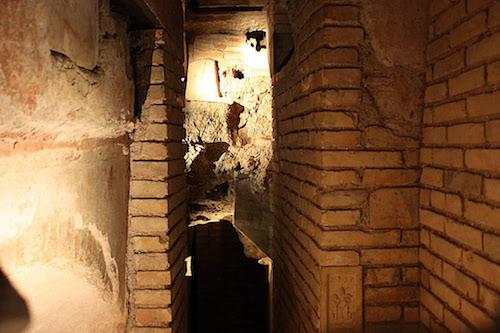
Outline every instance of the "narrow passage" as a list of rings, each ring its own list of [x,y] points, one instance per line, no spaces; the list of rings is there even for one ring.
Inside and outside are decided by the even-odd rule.
[[[240,242],[236,231],[228,220],[217,223],[211,223],[194,227],[193,244],[193,271],[191,295],[192,317],[192,333],[199,333],[214,332],[263,333],[268,332],[268,293],[267,266],[259,265],[257,260],[248,258],[244,255],[243,246]]]

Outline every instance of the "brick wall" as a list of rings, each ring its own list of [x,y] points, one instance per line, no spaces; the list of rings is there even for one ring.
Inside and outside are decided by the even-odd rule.
[[[185,145],[181,142],[185,135],[183,127],[184,85],[180,78],[184,76],[183,59],[183,46],[161,30],[157,30],[152,58],[151,81],[141,115],[136,128],[131,146],[131,172],[129,222],[129,309],[130,313],[129,324],[132,333],[150,333],[187,332],[188,306],[188,285],[184,275],[184,259],[187,255],[188,247],[186,212],[186,182],[184,157]]]
[[[428,63],[421,164],[423,169],[420,205],[421,241],[420,260],[422,264],[421,322],[432,331],[464,332],[473,329],[483,329],[492,323],[493,316],[500,313],[500,264],[500,229],[499,225],[500,209],[500,123],[498,106],[500,102],[500,1],[471,0],[465,1],[436,0],[431,2],[430,11],[432,22],[429,28],[429,41],[426,54]]]
[[[295,52],[291,60],[274,78],[274,107],[279,122],[275,127],[279,141],[275,158],[279,161],[274,241],[274,310],[276,330],[280,332],[324,332],[343,328],[351,331],[385,331],[392,328],[418,331],[419,271],[418,181],[419,177],[418,158],[424,82],[423,49],[425,38],[425,2],[401,2],[321,1],[295,1],[288,8],[274,0],[271,7],[271,22],[287,13],[294,30]],[[404,42],[409,50],[417,50],[411,57],[391,45]],[[402,29],[407,22],[417,22],[415,30]]]

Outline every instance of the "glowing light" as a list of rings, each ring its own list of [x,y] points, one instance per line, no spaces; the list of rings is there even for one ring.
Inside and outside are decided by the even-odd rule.
[[[191,62],[188,69],[188,77],[186,91],[186,100],[212,101],[219,101],[220,95],[218,80],[218,69],[217,64],[214,60],[207,59]]]
[[[16,195],[6,193],[6,195],[0,197],[0,242],[4,241],[13,237],[20,233],[31,225],[33,220],[38,200],[32,192],[25,195],[25,197],[20,200]]]
[[[241,52],[242,52],[244,61],[249,65],[248,67],[252,69],[257,71],[262,70],[268,71],[269,65],[268,61],[268,57],[266,49],[262,49],[258,51],[248,43],[243,44]]]

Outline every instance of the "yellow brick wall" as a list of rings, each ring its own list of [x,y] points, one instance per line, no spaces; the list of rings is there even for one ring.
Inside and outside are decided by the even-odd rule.
[[[132,333],[163,333],[188,332],[188,285],[184,275],[184,259],[188,252],[188,241],[186,212],[186,181],[184,157],[185,147],[181,140],[186,136],[183,126],[184,87],[180,78],[184,76],[183,59],[183,46],[171,39],[168,33],[157,29],[153,55],[151,82],[141,116],[138,121],[131,146],[131,174],[129,216],[129,313],[129,325]]]
[[[430,6],[431,20],[426,55],[428,64],[421,163],[423,171],[421,182],[420,210],[421,240],[420,259],[422,267],[420,322],[431,331],[464,332],[474,329],[485,329],[500,311],[500,205],[500,140],[499,136],[500,98],[499,86],[500,34],[500,2],[484,0],[433,0]]]

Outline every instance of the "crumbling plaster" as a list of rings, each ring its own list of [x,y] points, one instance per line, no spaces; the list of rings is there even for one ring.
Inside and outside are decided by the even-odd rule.
[[[0,160],[0,182],[2,189],[0,196],[0,262],[14,283],[27,283],[15,278],[19,269],[26,269],[24,276],[30,276],[29,270],[39,263],[55,265],[70,275],[79,273],[63,262],[68,261],[97,277],[88,283],[99,290],[111,313],[117,314],[109,320],[123,329],[126,293],[125,261],[127,232],[129,158],[127,133],[133,129],[134,90],[132,70],[130,63],[126,20],[109,12],[109,1],[99,1],[98,15],[92,17],[99,28],[97,51],[97,66],[91,70],[80,67],[68,56],[52,50],[47,38],[52,14],[46,1],[9,0],[0,2],[0,16],[8,19],[0,25]],[[36,293],[26,295],[28,304],[37,304]],[[81,44],[70,44],[74,48],[91,48],[84,39]],[[49,286],[56,292],[59,285]],[[57,305],[46,303],[47,309]]]

